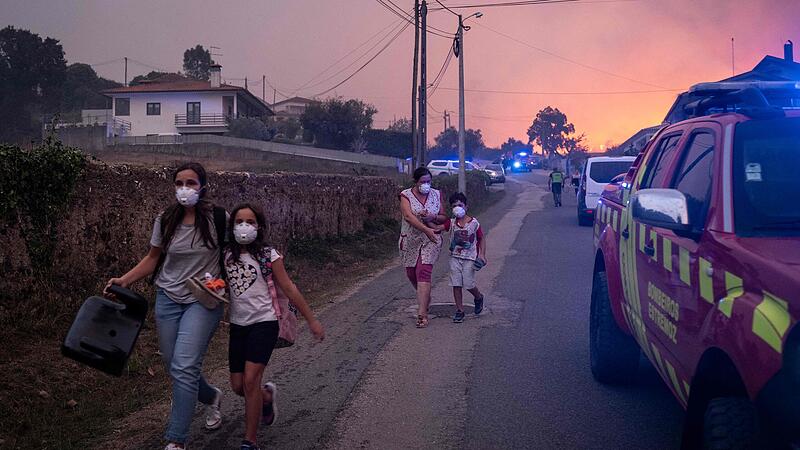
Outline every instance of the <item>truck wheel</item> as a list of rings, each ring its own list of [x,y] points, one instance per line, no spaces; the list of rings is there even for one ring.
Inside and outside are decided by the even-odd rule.
[[[608,384],[626,384],[632,382],[637,372],[640,355],[640,349],[633,337],[623,332],[617,324],[612,311],[609,297],[607,276],[604,271],[599,271],[594,274],[591,297],[590,330],[590,357],[592,374],[597,381]]]
[[[753,404],[747,398],[735,397],[719,397],[711,400],[706,409],[703,426],[703,448],[711,450],[744,449],[757,448],[758,427],[756,410]]]

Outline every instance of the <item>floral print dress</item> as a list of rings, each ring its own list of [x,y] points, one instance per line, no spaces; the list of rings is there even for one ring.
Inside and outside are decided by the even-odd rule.
[[[404,267],[416,267],[417,263],[433,265],[437,260],[442,246],[442,238],[440,234],[436,235],[437,242],[433,242],[421,231],[414,227],[404,219],[401,224],[401,232],[398,245]],[[427,211],[432,214],[439,214],[441,207],[441,192],[432,188],[423,204],[414,194],[411,188],[401,191],[400,196],[407,198],[410,204],[412,213],[421,219],[423,211]]]

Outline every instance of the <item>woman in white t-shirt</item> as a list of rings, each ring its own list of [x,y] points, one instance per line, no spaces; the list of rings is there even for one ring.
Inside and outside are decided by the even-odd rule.
[[[306,319],[313,334],[321,341],[324,337],[324,329],[286,272],[282,255],[264,244],[265,217],[258,206],[244,203],[232,210],[229,226],[229,245],[225,255],[225,264],[230,300],[230,320],[229,365],[232,390],[237,394],[245,397],[245,437],[240,448],[244,450],[258,449],[257,434],[259,419],[266,425],[274,423],[277,412],[275,401],[276,386],[270,382],[261,387],[263,373],[278,339],[279,325],[269,287],[258,259],[270,260],[273,280]]]

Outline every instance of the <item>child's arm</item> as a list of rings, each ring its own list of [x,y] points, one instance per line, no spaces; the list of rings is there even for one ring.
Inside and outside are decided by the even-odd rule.
[[[298,289],[289,277],[284,265],[283,258],[280,258],[272,262],[271,266],[275,282],[297,308],[309,324],[309,328],[316,338],[321,341],[324,339],[324,330],[322,325],[316,318],[311,309]]]
[[[483,233],[482,228],[479,226],[476,232],[476,238],[478,246],[478,257],[482,259],[485,263],[486,259],[486,238]]]

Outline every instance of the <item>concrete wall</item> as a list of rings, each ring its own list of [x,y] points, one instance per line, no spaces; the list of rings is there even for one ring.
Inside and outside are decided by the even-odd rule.
[[[275,153],[347,163],[380,167],[389,167],[402,172],[407,168],[401,159],[372,154],[351,152],[275,142],[235,138],[226,136],[206,135],[156,136],[132,136],[105,138],[105,127],[102,140],[94,132],[88,133],[80,128],[66,128],[58,130],[57,134],[62,141],[90,153],[113,151],[125,146],[129,152],[141,147],[142,151],[188,155],[206,151],[210,148],[241,149]]]

